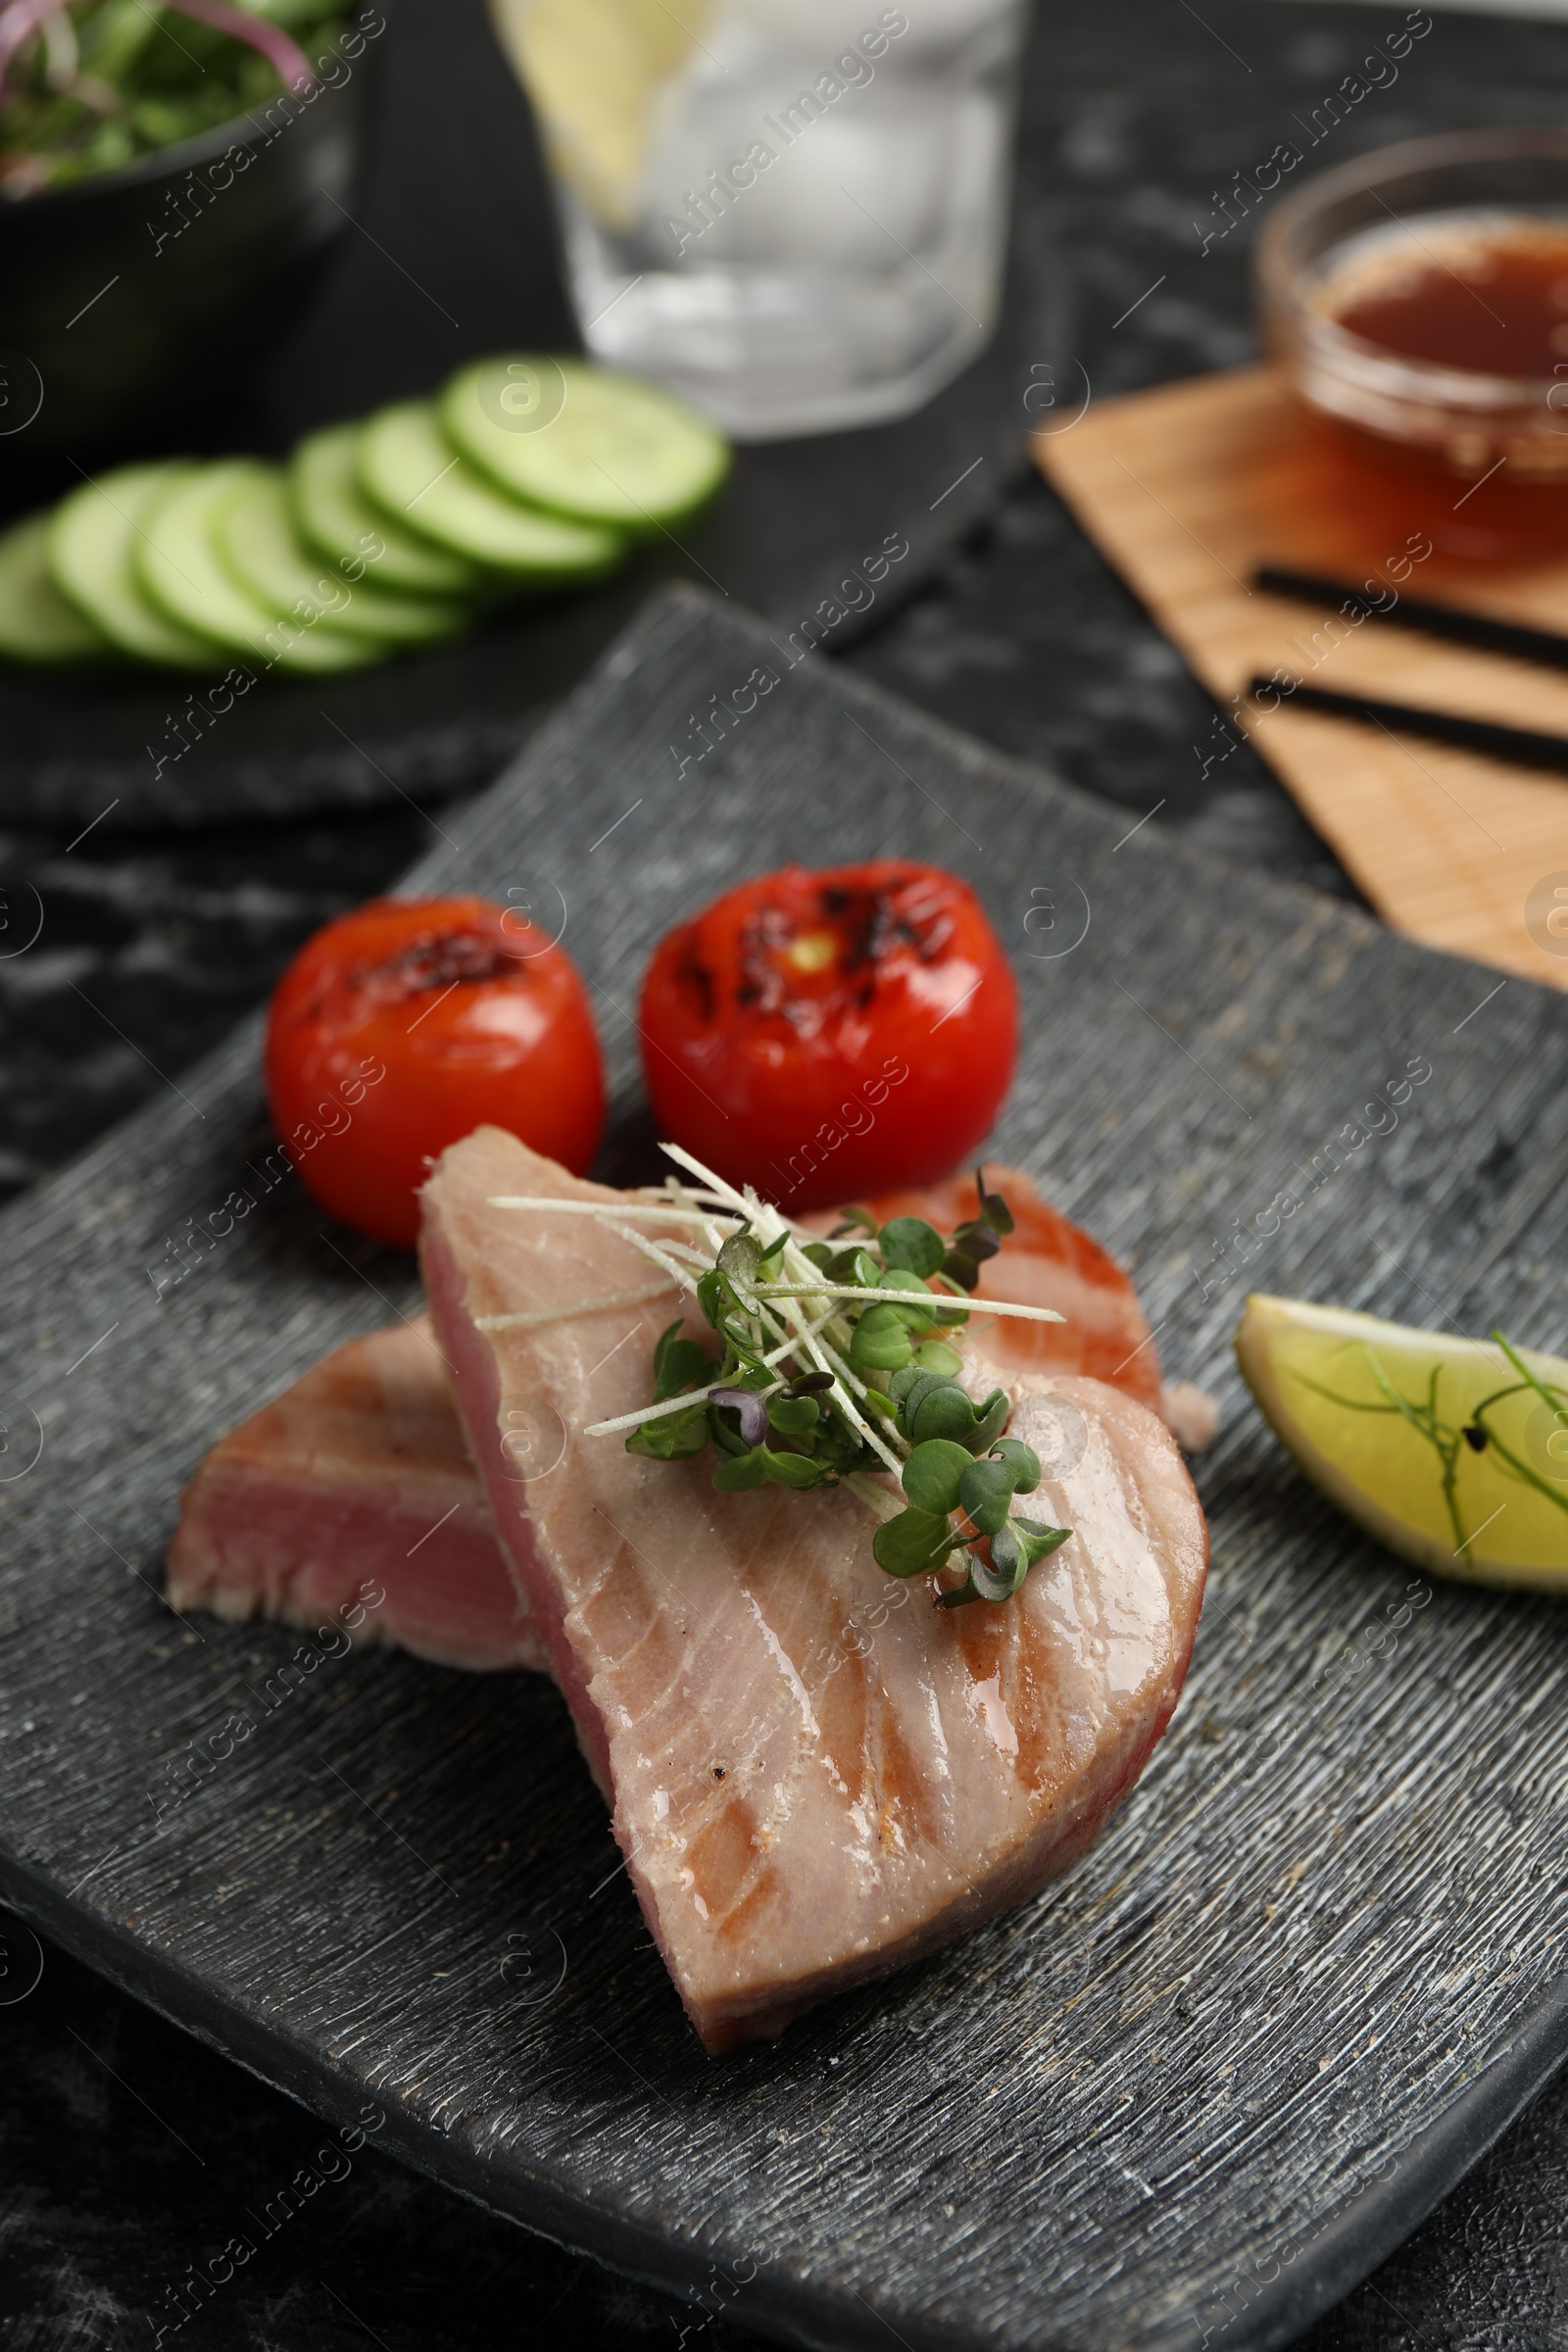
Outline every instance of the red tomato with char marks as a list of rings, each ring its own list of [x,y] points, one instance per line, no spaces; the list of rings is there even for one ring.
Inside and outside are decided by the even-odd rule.
[[[970,1154],[991,1128],[1011,1082],[1017,1052],[1017,996],[1010,965],[975,895],[964,882],[939,868],[887,858],[812,872],[794,865],[738,886],[661,941],[644,984],[640,1016],[644,1067],[661,1136],[679,1143],[730,1182],[748,1182],[792,1212],[941,1177]]]
[[[375,901],[328,924],[308,942],[285,972],[272,998],[266,1044],[267,1086],[277,1129],[307,1188],[333,1215],[380,1240],[412,1249],[419,1232],[416,1194],[437,1154],[483,1124],[499,1125],[578,1174],[587,1169],[602,1132],[605,1104],[602,1059],[586,990],[568,956],[518,912],[476,896]]]

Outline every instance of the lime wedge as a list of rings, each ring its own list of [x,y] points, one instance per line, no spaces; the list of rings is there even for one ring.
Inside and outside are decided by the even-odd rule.
[[[1392,1550],[1435,1575],[1490,1585],[1568,1592],[1568,1361],[1513,1346],[1499,1333],[1482,1342],[1400,1326],[1353,1311],[1255,1294],[1248,1298],[1235,1342],[1242,1372],[1272,1428],[1304,1472],[1343,1510]]]
[[[661,88],[700,47],[712,0],[491,0],[491,13],[503,43],[538,113],[554,167],[595,217],[610,228],[630,226]]]

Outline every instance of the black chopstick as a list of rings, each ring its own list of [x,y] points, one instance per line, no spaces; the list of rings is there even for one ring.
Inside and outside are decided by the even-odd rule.
[[[1422,708],[1313,688],[1298,681],[1289,686],[1278,676],[1253,676],[1249,692],[1266,710],[1289,706],[1384,727],[1390,731],[1415,734],[1510,762],[1563,773],[1568,772],[1568,736],[1523,729]]]
[[[1361,589],[1309,573],[1300,572],[1265,564],[1254,570],[1253,584],[1264,591],[1337,609],[1346,618],[1376,619],[1485,650],[1559,668],[1568,668],[1568,635],[1486,616],[1444,605],[1398,596],[1393,605],[1381,605]]]

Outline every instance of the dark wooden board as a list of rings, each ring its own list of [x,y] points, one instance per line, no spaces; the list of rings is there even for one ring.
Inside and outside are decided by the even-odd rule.
[[[1394,940],[1353,910],[1200,861],[818,664],[803,663],[705,763],[679,778],[668,747],[682,713],[749,674],[769,641],[731,611],[685,590],[662,599],[413,880],[474,883],[565,909],[565,941],[596,988],[618,1103],[607,1167],[629,1167],[644,1147],[628,1014],[652,940],[717,887],[769,863],[900,850],[970,874],[1018,962],[1029,1042],[999,1142],[1132,1265],[1171,1371],[1215,1389],[1223,1427],[1199,1475],[1214,1533],[1214,1574],[1186,1697],[1139,1790],[1068,1879],[943,1955],[802,2021],[777,2047],[705,2061],[650,1946],[555,1693],[528,1678],[477,1680],[366,1652],[323,1664],[276,1708],[260,1695],[294,1640],[172,1619],[154,1593],[177,1490],[208,1441],[333,1343],[414,1303],[409,1265],[332,1229],[287,1182],[157,1298],[169,1239],[219,1208],[267,1148],[251,1030],[3,1219],[0,1295],[9,1474],[0,1489],[0,1897],[129,1988],[335,2122],[380,2102],[386,2146],[483,2203],[651,2278],[722,2300],[740,2325],[807,2344],[1088,2348],[1279,2344],[1372,2265],[1476,2157],[1560,2055],[1568,1619],[1545,1601],[1421,1586],[1305,1491],[1244,1399],[1228,1351],[1244,1279],[1214,1285],[1215,1239],[1258,1218],[1377,1086],[1422,1055],[1434,1066],[1391,1133],[1362,1146],[1252,1255],[1255,1284],[1561,1346],[1568,1009],[1558,997]],[[155,1796],[186,1743],[248,1716],[255,1727],[159,1828]]]

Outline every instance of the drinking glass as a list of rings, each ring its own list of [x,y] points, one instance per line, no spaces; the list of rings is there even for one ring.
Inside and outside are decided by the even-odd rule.
[[[497,27],[537,112],[557,186],[573,293],[585,339],[595,358],[654,376],[684,394],[737,439],[773,438],[863,424],[911,414],[960,370],[988,340],[998,317],[1007,216],[1016,70],[1030,0],[914,0],[878,9],[872,0],[490,0]]]

